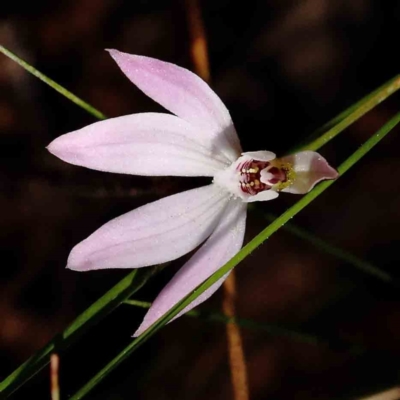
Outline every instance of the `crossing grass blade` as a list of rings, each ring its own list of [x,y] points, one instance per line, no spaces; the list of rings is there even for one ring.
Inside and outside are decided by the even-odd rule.
[[[136,292],[148,281],[152,275],[163,267],[157,267],[144,270],[138,269],[132,271],[73,321],[64,331],[59,334],[44,347],[30,358],[0,383],[0,398],[5,398],[11,394],[19,387],[25,383],[48,364],[50,360],[50,354],[54,352],[60,353],[64,351],[78,339],[91,327],[98,322]]]
[[[334,257],[351,265],[359,270],[376,278],[384,282],[396,285],[391,275],[371,263],[360,258],[349,252],[324,240],[312,233],[292,223],[287,223],[283,228],[284,230],[313,245],[320,250]],[[273,222],[278,216],[263,212],[262,214],[267,221]]]
[[[397,75],[363,98],[342,112],[324,125],[306,139],[304,144],[297,146],[290,150],[291,153],[303,150],[310,150],[315,151],[319,149],[342,132],[348,127],[358,120],[375,107],[399,90],[400,86],[400,75]]]
[[[285,337],[291,340],[314,345],[323,345],[328,347],[335,346],[346,350],[350,352],[359,352],[365,350],[358,346],[353,346],[337,338],[333,338],[325,337],[302,331],[293,327],[289,327],[275,324],[262,322],[251,319],[239,317],[230,317],[220,312],[215,311],[209,312],[200,311],[195,309],[184,314],[184,317],[198,318],[203,321],[212,323],[214,322],[222,324],[234,323],[243,328],[255,331],[261,331],[273,336]],[[146,309],[150,308],[151,303],[132,299],[124,301],[124,304]]]

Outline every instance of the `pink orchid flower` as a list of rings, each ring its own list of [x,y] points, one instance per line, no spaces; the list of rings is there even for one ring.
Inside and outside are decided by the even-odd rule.
[[[220,99],[203,80],[191,72],[173,64],[146,57],[110,50],[111,55],[126,76],[147,95],[173,114],[159,113],[140,113],[101,121],[57,138],[47,147],[50,152],[66,162],[102,171],[151,176],[205,176],[213,179],[210,185],[179,193],[140,207],[107,223],[75,247],[70,254],[67,267],[77,271],[112,268],[139,268],[174,260],[201,245],[199,249],[177,273],[156,298],[135,335],[139,335],[237,253],[242,246],[245,232],[246,203],[275,199],[279,192],[306,193],[320,180],[337,178],[337,173],[320,154],[310,151],[304,151],[279,159],[270,151],[243,152],[230,115]],[[223,283],[225,276],[197,298],[179,316],[209,298]]]

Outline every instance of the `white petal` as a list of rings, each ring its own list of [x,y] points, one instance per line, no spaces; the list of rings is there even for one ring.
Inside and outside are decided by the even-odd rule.
[[[215,149],[223,153],[232,161],[236,160],[241,151],[239,140],[229,113],[227,109],[220,99],[201,78],[189,71],[173,64],[147,57],[123,53],[116,50],[109,50],[111,55],[126,76],[143,92],[171,112],[201,129],[203,133],[208,135]]]
[[[258,193],[258,194],[252,196],[250,195],[244,199],[243,200],[243,201],[248,203],[252,202],[261,201],[267,201],[272,200],[278,197],[279,195],[277,192],[271,189],[270,190],[266,190]]]
[[[82,271],[111,268],[137,268],[157,264],[175,259],[192,250],[205,240],[213,232],[228,201],[227,194],[214,185],[210,185],[170,196],[138,208],[111,221],[101,227],[85,240],[77,245],[70,254],[67,267],[74,270]]]
[[[48,150],[61,159],[69,163],[103,171],[142,175],[149,175],[164,176],[168,175],[183,176],[212,176],[229,162],[214,150],[203,136],[199,135],[199,129],[194,127],[185,121],[173,115],[157,113],[141,113],[100,121],[76,131],[63,135],[56,139],[48,146]]]
[[[207,241],[177,273],[158,296],[152,305],[139,329],[135,332],[134,336],[138,336],[143,332],[177,303],[196,288],[200,284],[204,281],[236,254],[242,246],[244,237],[246,214],[246,205],[239,200],[230,200],[230,201],[222,216],[218,225],[213,233]],[[220,286],[227,274],[201,295],[176,317],[176,318],[204,301],[214,293]]]
[[[327,163],[329,162],[318,153],[311,151],[304,151],[282,158],[281,161],[290,163],[296,174],[293,184],[281,191],[297,194],[303,194],[309,192],[319,181],[327,179],[336,179],[338,176],[338,172]]]
[[[265,162],[270,161],[276,158],[276,157],[275,153],[268,151],[255,151],[253,152],[248,152],[242,153],[242,157],[245,157],[245,159],[250,159],[259,161],[263,161]]]

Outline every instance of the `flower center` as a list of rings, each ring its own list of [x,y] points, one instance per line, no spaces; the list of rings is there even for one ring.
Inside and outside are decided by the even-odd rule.
[[[280,162],[276,160],[268,161],[247,160],[237,166],[237,170],[240,174],[240,186],[242,191],[250,195],[255,195],[262,191],[269,190],[272,188],[277,191],[284,189],[292,183],[294,179],[294,172],[290,164]]]

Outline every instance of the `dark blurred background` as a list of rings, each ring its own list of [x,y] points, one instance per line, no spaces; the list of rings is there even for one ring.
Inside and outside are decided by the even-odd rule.
[[[237,268],[238,286],[237,315],[306,332],[320,337],[319,343],[306,343],[300,339],[242,329],[252,399],[353,399],[397,384],[400,377],[400,294],[396,283],[399,279],[400,164],[398,131],[392,132],[378,147],[298,216],[293,222],[387,271],[394,277],[395,284],[383,283],[282,230],[273,237]],[[70,249],[107,220],[155,199],[204,183],[201,179],[132,177],[98,172],[69,165],[50,155],[44,147],[59,135],[91,123],[95,119],[0,54],[0,250],[0,380],[4,378],[128,272],[122,270],[79,273],[64,269]],[[372,0],[264,0],[241,2],[229,0],[205,0],[201,4],[208,39],[213,87],[229,108],[245,151],[267,149],[281,154],[339,112],[399,72],[400,2]],[[184,1],[138,0],[23,1],[13,0],[1,5],[0,43],[111,117],[145,111],[163,111],[124,77],[103,48],[151,56],[192,69]],[[113,373],[87,397],[95,399],[232,399],[224,325],[183,317],[161,331]],[[62,396],[67,398],[128,344],[145,311],[125,305],[87,333],[77,345],[60,355]],[[354,151],[399,109],[400,98],[397,94],[371,112],[320,151],[335,167]],[[46,369],[11,397],[17,399],[50,398]],[[151,301],[183,262],[182,258],[173,263],[136,294],[136,299]],[[279,214],[299,198],[283,194],[276,201],[259,204],[260,209]],[[249,213],[246,241],[250,239],[268,224],[256,211]],[[201,307],[203,311],[220,309],[221,292]]]

